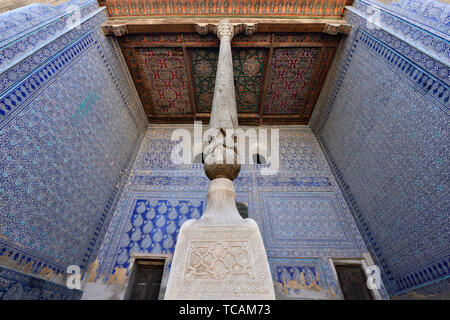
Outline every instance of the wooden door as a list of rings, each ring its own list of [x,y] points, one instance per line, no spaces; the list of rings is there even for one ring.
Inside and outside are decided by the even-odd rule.
[[[373,300],[372,296],[369,289],[367,287],[365,274],[364,273],[360,266],[341,266],[337,265],[336,269],[338,277],[345,300]]]

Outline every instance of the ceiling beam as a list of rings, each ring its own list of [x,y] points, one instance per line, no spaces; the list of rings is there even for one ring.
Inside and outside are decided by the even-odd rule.
[[[101,27],[102,31],[105,35],[109,35],[122,36],[127,34],[146,33],[195,33],[200,29],[205,30],[205,26],[213,26],[218,24],[221,18],[205,18],[191,19],[179,18],[165,19],[135,18],[128,17],[126,18],[108,18]],[[228,19],[237,26],[244,25],[252,25],[252,32],[321,32],[331,34],[348,34],[351,27],[344,18],[336,19],[325,19],[321,18],[317,19],[310,18],[294,19],[239,19]]]

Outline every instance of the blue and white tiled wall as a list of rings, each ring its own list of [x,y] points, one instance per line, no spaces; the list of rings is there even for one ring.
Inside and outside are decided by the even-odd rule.
[[[95,256],[145,132],[148,124],[140,102],[129,77],[125,72],[117,44],[101,35],[100,26],[107,17],[106,10],[93,1],[73,0],[56,7],[48,5],[36,4],[1,14],[0,21],[0,263],[0,298],[80,298],[79,292],[66,292],[67,288],[61,285],[67,265],[78,265],[84,270]],[[80,24],[71,24],[74,5],[80,8]]]
[[[413,291],[422,295],[450,293],[450,248],[449,166],[448,157],[450,152],[449,125],[450,90],[448,4],[438,1],[393,1],[388,5],[381,5],[391,13],[383,12],[381,22],[382,29],[378,29],[367,23],[367,3],[379,1],[356,1],[353,8],[347,11],[346,18],[354,26],[350,35],[342,46],[330,73],[310,124],[318,139],[375,262],[382,268],[384,283],[392,297]],[[415,18],[408,13],[417,9],[427,30],[420,28],[403,19],[397,18],[394,13]],[[428,20],[431,6],[443,8],[434,10],[436,21]]]
[[[255,219],[259,226],[264,240],[276,288],[287,298],[311,297],[334,298],[339,292],[328,258],[362,258],[362,253],[368,251],[316,139],[307,126],[293,126],[280,128],[280,171],[274,176],[265,176],[260,174],[261,165],[244,165],[239,176],[234,182],[238,201],[246,203],[249,208],[249,217]],[[98,256],[97,277],[108,281],[110,276],[119,270],[129,268],[131,253],[173,253],[177,235],[182,223],[188,219],[200,217],[206,207],[206,195],[209,182],[204,173],[202,165],[174,165],[170,160],[170,154],[174,143],[170,139],[172,131],[180,126],[151,125],[148,131]],[[290,288],[292,281],[287,284],[290,279],[303,288]]]

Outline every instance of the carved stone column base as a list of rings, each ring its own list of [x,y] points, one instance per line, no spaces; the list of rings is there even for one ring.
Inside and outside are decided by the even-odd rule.
[[[234,188],[232,182],[228,179],[216,179],[211,182],[208,193],[208,206],[200,220],[188,220],[182,225],[178,237],[171,268],[165,296],[165,300],[184,299],[206,300],[235,299],[263,300],[275,299],[274,288],[262,237],[256,222],[252,219],[242,219],[236,209]]]

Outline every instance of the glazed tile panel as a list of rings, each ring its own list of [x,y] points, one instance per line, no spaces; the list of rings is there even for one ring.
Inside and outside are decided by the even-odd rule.
[[[182,224],[189,219],[197,219],[201,217],[204,209],[204,201],[198,200],[160,200],[160,198],[142,196],[144,197],[136,200],[132,215],[128,221],[125,228],[126,233],[122,237],[121,244],[116,263],[116,267],[128,268],[130,256],[133,253],[147,252],[150,253],[171,253],[173,254],[177,237]]]
[[[377,28],[372,24],[373,34],[380,40],[384,41],[386,34],[389,33],[421,50],[425,53],[432,56],[438,62],[444,63],[448,66],[450,63],[450,44],[448,40],[450,31],[448,21],[450,13],[448,4],[434,0],[423,1],[421,0],[392,2],[392,6],[382,6],[375,9],[368,1],[357,0],[349,10],[366,19],[370,19],[381,28]],[[393,41],[393,47],[398,50],[403,49],[403,44],[397,41]],[[420,54],[410,54],[406,53],[417,63]],[[426,12],[430,13],[434,10],[434,16],[427,16]],[[429,66],[429,60],[427,68],[430,72],[434,71]],[[432,6],[436,9],[430,11]],[[396,17],[400,14],[401,18]],[[370,1],[374,3],[377,1]]]
[[[81,26],[60,34],[58,39],[35,51],[32,55],[13,65],[0,75],[2,86],[0,93],[0,222],[0,257],[24,271],[29,268],[29,273],[38,274],[44,269],[59,275],[65,273],[66,266],[73,264],[85,269],[96,252],[115,205],[128,171],[128,166],[132,164],[147,124],[136,95],[129,86],[131,80],[124,75],[113,47],[99,32],[99,27],[106,17],[105,10],[97,10],[97,4],[93,14],[81,22]],[[46,281],[28,277],[35,287]],[[0,54],[5,52],[5,47],[0,49]]]
[[[359,25],[352,33],[342,55],[342,63],[333,76],[335,81],[330,83],[324,98],[312,120],[312,125],[341,187],[352,212],[377,264],[382,267],[383,275],[391,295],[417,290],[428,294],[449,291],[447,278],[450,274],[449,233],[450,235],[448,191],[449,176],[447,159],[449,152],[449,103],[448,68],[442,65],[438,69],[433,67],[437,62],[422,64],[427,58],[419,59],[417,55],[418,49],[410,50],[408,45],[392,37],[383,37],[396,45],[402,53],[410,52],[411,59],[374,37],[370,33],[380,34],[379,30],[364,30],[366,22],[350,12],[348,19]],[[435,77],[437,69],[442,77]]]
[[[290,123],[307,122],[315,105],[333,57],[341,37],[319,33],[270,33],[256,32],[251,35],[239,33],[232,38],[233,71],[237,109],[241,123],[286,121]],[[206,119],[211,111],[219,47],[218,37],[213,34],[200,35],[192,33],[174,34],[130,34],[118,38],[118,40],[147,114],[151,122],[160,123],[185,123],[194,119]]]
[[[111,171],[120,170],[121,163],[126,159],[125,141],[120,138],[118,131],[106,132],[97,132],[100,120],[107,127],[113,125],[108,118],[100,118],[114,102],[111,95],[105,95],[106,92],[114,92],[113,82],[104,82],[92,78],[93,74],[88,70],[107,72],[91,34],[89,34],[91,49],[77,61],[67,65],[55,78],[48,72],[40,72],[30,79],[29,89],[40,89],[26,100],[22,86],[3,101],[7,110],[22,101],[28,102],[12,114],[3,115],[1,131],[2,137],[1,160],[1,211],[4,216],[1,234],[11,241],[19,243],[60,261],[66,261],[85,266],[85,255],[90,247],[86,239],[91,239],[99,225],[94,225],[88,222],[94,221],[98,223],[106,218],[103,208],[118,177],[107,173]],[[123,136],[131,143],[136,141],[137,134]],[[60,63],[62,69],[63,63],[56,59],[55,74]],[[125,130],[124,124],[120,123],[115,128]],[[97,211],[96,220],[89,212]],[[45,78],[52,78],[49,85],[45,83]],[[90,193],[90,187],[96,189],[95,193]],[[110,166],[115,157],[116,165]],[[61,245],[61,239],[65,239],[65,245]],[[76,160],[85,159],[86,163]]]
[[[0,56],[0,72],[7,70],[9,66],[22,60],[26,55],[30,54],[35,50],[57,39],[63,33],[68,32],[71,28],[75,26],[74,19],[85,19],[93,14],[93,11],[98,10],[98,4],[92,0],[71,0],[66,3],[55,6],[48,4],[34,4],[2,13],[0,17],[0,49],[2,53]],[[61,19],[62,15],[66,19]]]
[[[100,262],[99,273],[109,277],[116,268],[125,268],[129,266],[131,253],[154,253],[173,254],[180,227],[187,219],[198,219],[202,214],[206,206],[202,192],[181,192],[173,191],[169,194],[161,191],[148,192],[134,188],[134,191],[127,191],[123,194],[119,210],[122,214],[115,214],[111,222],[110,231],[106,236],[98,257]]]
[[[211,109],[214,92],[215,80],[218,56],[218,48],[206,48],[204,49],[191,49],[190,52],[192,64],[193,76],[193,83],[195,90],[195,96],[197,103],[197,112],[211,112]]]

